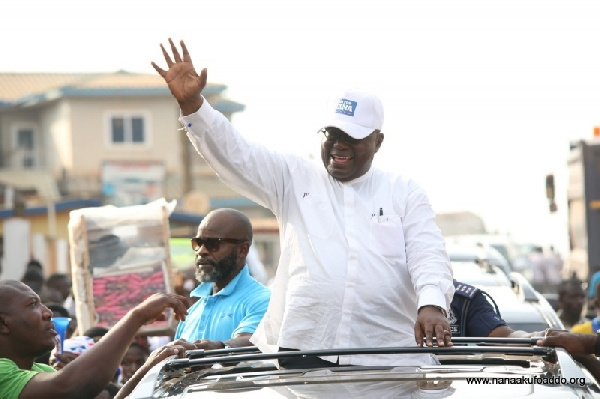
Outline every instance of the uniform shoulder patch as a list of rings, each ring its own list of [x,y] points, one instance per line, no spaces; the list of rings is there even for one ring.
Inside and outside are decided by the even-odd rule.
[[[470,299],[474,297],[474,296],[479,290],[479,289],[471,285],[460,282],[454,281],[455,291],[455,295],[459,295]]]

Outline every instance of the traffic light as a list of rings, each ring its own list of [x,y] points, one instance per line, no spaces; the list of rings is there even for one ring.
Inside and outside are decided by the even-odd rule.
[[[557,206],[555,200],[555,192],[554,175],[549,173],[546,177],[546,196],[549,201],[549,209],[551,213],[556,212],[557,210]]]

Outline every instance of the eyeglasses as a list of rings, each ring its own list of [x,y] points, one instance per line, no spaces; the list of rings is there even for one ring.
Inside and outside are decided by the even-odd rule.
[[[340,140],[344,141],[352,145],[357,144],[362,140],[356,139],[350,136],[341,130],[337,129],[329,129],[323,128],[318,132],[323,134],[326,141],[333,142]]]
[[[213,252],[218,251],[222,242],[229,242],[237,244],[248,241],[244,239],[222,238],[210,238],[192,237],[191,240],[191,244],[194,251],[198,251],[203,245],[208,251]]]

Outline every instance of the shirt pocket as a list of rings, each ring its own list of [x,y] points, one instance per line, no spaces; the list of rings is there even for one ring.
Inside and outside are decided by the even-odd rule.
[[[375,252],[384,257],[405,259],[405,243],[402,222],[400,215],[387,215],[383,216],[375,216],[370,219],[370,243]]]

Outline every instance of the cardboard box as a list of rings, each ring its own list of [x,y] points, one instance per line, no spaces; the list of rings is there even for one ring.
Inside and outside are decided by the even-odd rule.
[[[168,218],[175,205],[162,199],[145,205],[122,207],[107,206],[96,208],[84,208],[70,212],[69,234],[73,287],[76,314],[80,333],[93,326],[104,326],[110,329],[130,310],[149,296],[157,292],[173,293],[172,269],[169,250],[170,235]],[[173,335],[176,323],[170,310],[165,321],[153,323],[140,328],[139,335]]]

